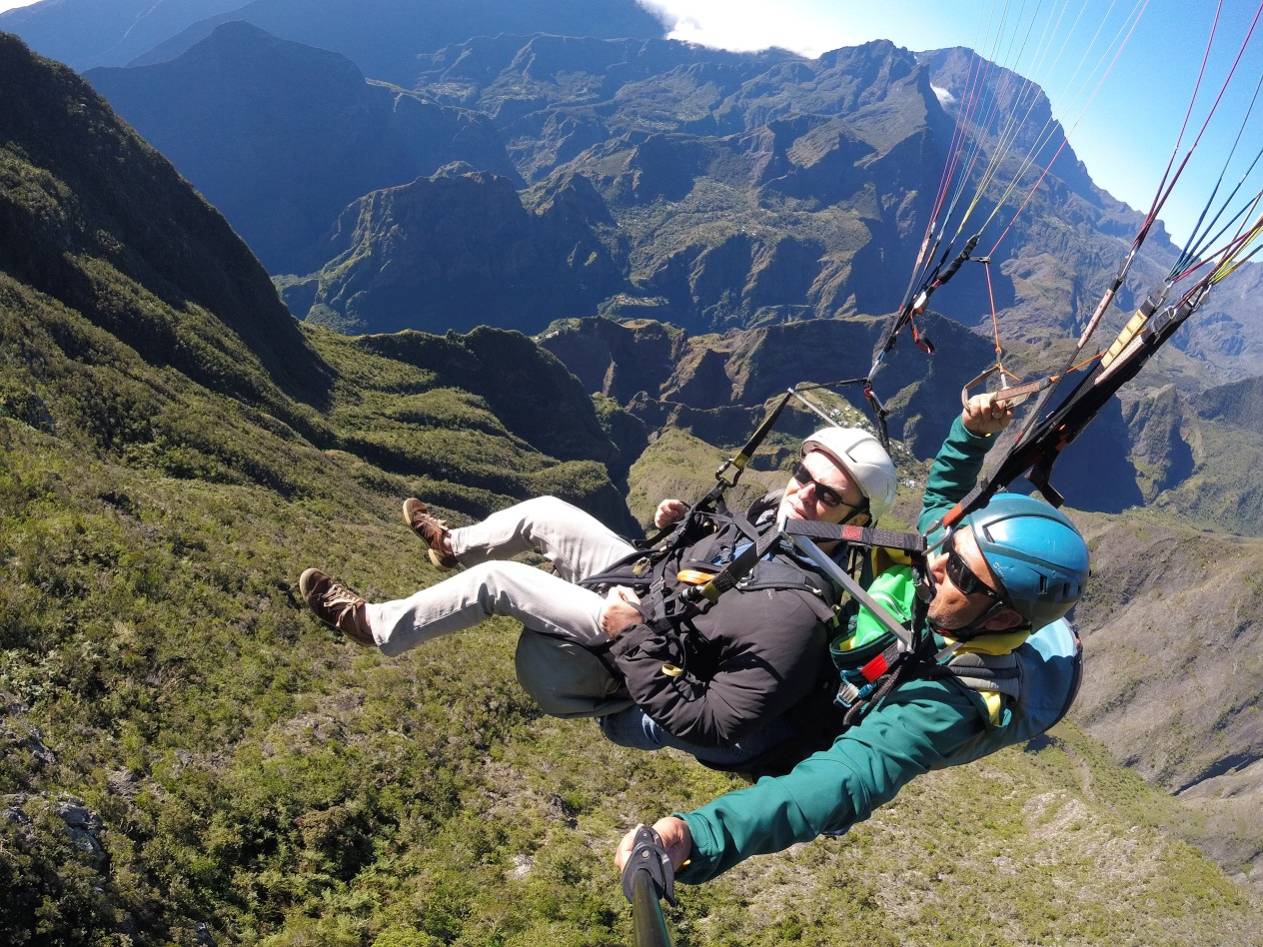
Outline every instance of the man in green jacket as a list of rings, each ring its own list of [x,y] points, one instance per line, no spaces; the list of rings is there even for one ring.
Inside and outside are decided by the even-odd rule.
[[[1055,723],[1073,700],[1081,664],[1077,639],[1062,618],[1080,596],[1088,571],[1086,544],[1067,518],[1039,500],[1014,494],[997,494],[988,505],[964,520],[926,563],[935,589],[925,617],[939,644],[958,642],[962,668],[955,668],[956,657],[933,673],[914,672],[868,710],[867,715],[839,735],[830,748],[805,759],[789,773],[725,795],[696,810],[660,819],[654,826],[675,866],[683,883],[707,881],[752,855],[775,852],[825,833],[842,834],[890,799],[911,779],[930,770],[963,763],[1030,738]],[[984,394],[971,399],[939,451],[929,476],[918,526],[924,533],[974,486],[995,436],[1012,420],[1012,410]],[[621,842],[614,858],[620,871],[632,849],[634,829]],[[963,667],[975,658],[976,672]]]

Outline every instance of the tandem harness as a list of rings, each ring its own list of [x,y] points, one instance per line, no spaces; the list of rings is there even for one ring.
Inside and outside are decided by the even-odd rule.
[[[792,522],[786,525],[786,534],[863,608],[873,629],[865,636],[858,631],[831,644],[831,653],[841,679],[833,702],[844,712],[844,727],[856,724],[902,682],[916,676],[953,679],[970,691],[1000,696],[1015,704],[1021,697],[1021,672],[1015,650],[1026,641],[1026,634],[1008,635],[1000,648],[988,647],[977,639],[937,641],[925,620],[931,589],[922,579],[926,541],[921,535],[810,522]],[[896,565],[882,573],[868,590],[861,587],[854,578],[831,563],[814,542],[818,539],[840,539],[858,546],[877,547],[902,553],[915,565]]]
[[[693,622],[717,604],[721,596],[735,589],[745,592],[798,590],[806,594],[822,624],[834,621],[839,594],[814,563],[803,559],[769,518],[777,504],[773,493],[753,505],[750,518],[722,508],[703,513],[694,510],[670,534],[668,540],[654,549],[643,551],[580,583],[584,587],[603,592],[613,585],[626,585],[636,590],[644,623],[676,644],[674,657],[662,664],[665,675],[678,678],[687,668],[690,638],[699,634]]]

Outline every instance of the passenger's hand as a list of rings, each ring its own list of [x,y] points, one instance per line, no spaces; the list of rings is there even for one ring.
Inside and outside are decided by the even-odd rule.
[[[1002,402],[1003,392],[992,392],[971,396],[962,413],[962,421],[967,430],[976,435],[992,435],[1004,430],[1013,419],[1013,407]]]
[[[688,505],[679,499],[663,499],[656,509],[654,516],[654,526],[660,529],[677,522],[684,518],[688,511]]]
[[[600,617],[600,628],[611,638],[615,638],[626,629],[642,623],[643,617],[637,606],[640,600],[632,589],[621,586],[615,586],[608,592]]]
[[[692,843],[691,834],[686,822],[678,817],[671,816],[659,820],[652,826],[658,833],[676,871],[688,860],[692,852]],[[634,839],[640,825],[625,835],[615,851],[615,866],[621,874],[634,846]]]

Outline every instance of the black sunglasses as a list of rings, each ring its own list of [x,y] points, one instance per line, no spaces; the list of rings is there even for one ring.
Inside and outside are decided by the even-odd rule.
[[[977,575],[973,573],[955,548],[955,537],[953,536],[947,547],[946,573],[948,577],[957,588],[965,595],[981,593],[986,595],[995,602],[1004,602],[1002,595],[985,584]]]
[[[812,476],[804,463],[799,462],[794,469],[792,475],[795,480],[804,486],[808,484],[814,485],[817,498],[825,508],[835,508],[845,503],[844,497],[834,489],[821,483]]]

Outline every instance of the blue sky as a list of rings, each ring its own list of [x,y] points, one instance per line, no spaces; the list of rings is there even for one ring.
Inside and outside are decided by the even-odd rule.
[[[882,0],[873,4],[834,0],[649,0],[645,3],[675,20],[674,37],[734,49],[753,49],[775,44],[809,55],[882,37],[914,50],[967,45],[1038,81],[1050,96],[1056,116],[1072,129],[1069,141],[1097,183],[1134,207],[1147,209],[1170,156],[1191,95],[1216,9],[1215,0],[1148,0],[1135,31],[1091,106],[1083,110],[1095,81],[1083,82],[1097,58],[1083,56],[1099,26],[1104,24],[1095,49],[1104,50],[1142,0],[983,0],[951,4],[936,0]],[[1177,237],[1184,237],[1193,225],[1222,168],[1263,70],[1263,25],[1259,25],[1221,107],[1161,217]],[[1258,8],[1258,0],[1225,0],[1217,35],[1185,147],[1200,125]],[[1263,143],[1263,100],[1256,107],[1236,154],[1234,183]],[[1034,24],[1024,58],[1016,60],[1017,44],[996,49],[997,25],[1008,10],[1008,24]],[[1262,161],[1241,193],[1263,187]],[[1045,34],[1044,56],[1035,55]]]

